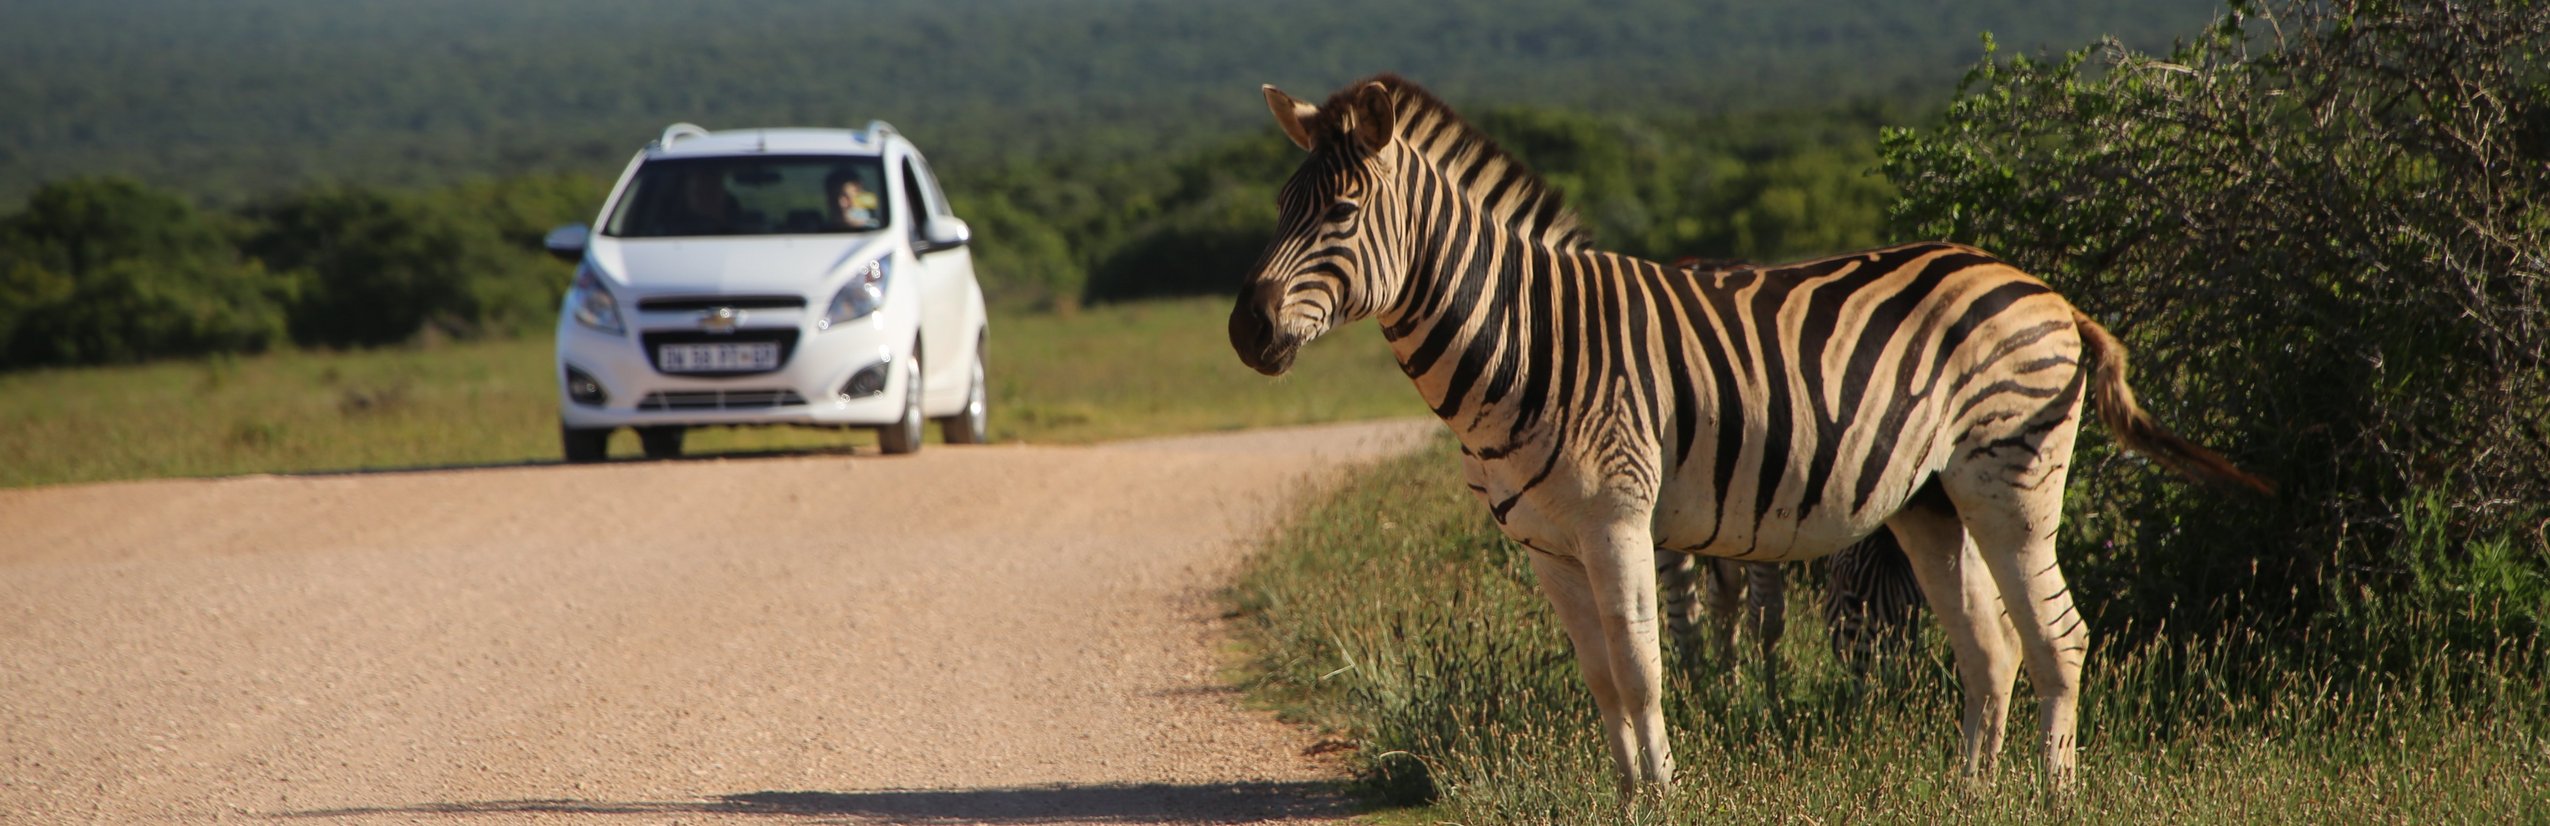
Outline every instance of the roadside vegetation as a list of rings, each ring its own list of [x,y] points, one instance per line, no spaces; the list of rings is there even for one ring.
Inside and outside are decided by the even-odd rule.
[[[2248,629],[2099,629],[2084,677],[2081,788],[2072,798],[2046,796],[2037,783],[2033,707],[2023,680],[1997,784],[1970,790],[1954,776],[1959,696],[1944,637],[1927,626],[1917,653],[1863,690],[1828,652],[1813,587],[1792,588],[1780,696],[1765,696],[1751,663],[1669,669],[1666,708],[1680,779],[1672,794],[1622,814],[1590,697],[1520,548],[1502,538],[1460,479],[1450,439],[1346,481],[1277,536],[1231,592],[1255,649],[1256,697],[1354,747],[1349,758],[1382,823],[1470,824],[1954,822],[2013,823],[2059,820],[2101,823],[2531,822],[2550,809],[2550,699],[2538,653],[2516,638],[2475,650],[2427,644],[2458,618],[2433,613],[2399,617],[2405,627],[2315,642],[2379,655],[2368,659],[2323,657]],[[2084,605],[2114,605],[2114,595],[2089,592]]]

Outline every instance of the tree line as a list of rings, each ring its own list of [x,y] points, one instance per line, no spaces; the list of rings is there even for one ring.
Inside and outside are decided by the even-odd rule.
[[[1888,0],[1607,0],[1569,5],[1516,0],[1297,0],[1280,5],[1232,0],[615,0],[376,2],[89,0],[83,3],[7,2],[0,44],[0,202],[16,202],[44,182],[78,174],[123,174],[225,207],[327,181],[414,188],[530,173],[610,174],[638,143],[676,120],[718,128],[790,125],[857,127],[876,117],[897,124],[946,168],[1079,153],[1119,159],[1187,149],[1263,122],[1255,86],[1331,87],[1388,69],[1419,80],[1447,98],[1603,112],[1730,111],[1830,98],[1933,99],[1973,57],[1981,30],[2027,48],[2062,48],[2107,33],[2147,47],[2201,21],[2220,0],[1952,0],[1914,5]]]
[[[201,206],[183,195],[122,178],[77,178],[46,184],[0,221],[0,366],[80,365],[300,347],[362,347],[420,339],[524,335],[546,331],[570,272],[538,247],[543,233],[562,222],[591,220],[609,182],[576,175],[533,175],[414,190],[342,185],[315,186],[227,208]],[[1876,128],[1895,114],[1874,103],[1750,118],[1642,117],[1511,106],[1485,109],[1480,123],[1565,191],[1585,194],[1579,206],[1599,240],[1619,249],[1666,259],[1689,255],[1767,259],[1879,242],[1892,188],[1876,175]],[[990,301],[1012,309],[1039,310],[1166,296],[1227,293],[1263,245],[1275,219],[1274,192],[1298,161],[1297,150],[1268,128],[1235,133],[1182,153],[1108,160],[1056,157],[983,168],[943,168],[954,205],[975,227],[977,268]]]

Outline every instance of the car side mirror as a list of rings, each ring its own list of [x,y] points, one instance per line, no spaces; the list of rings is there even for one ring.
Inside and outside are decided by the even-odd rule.
[[[572,223],[557,227],[544,238],[543,245],[552,256],[571,263],[580,262],[584,256],[590,239],[590,229],[582,223]]]
[[[965,246],[970,243],[970,227],[964,220],[949,216],[938,216],[930,219],[923,227],[921,248],[915,251],[921,254]]]

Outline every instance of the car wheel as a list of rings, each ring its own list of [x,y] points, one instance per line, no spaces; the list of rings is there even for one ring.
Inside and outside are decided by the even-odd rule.
[[[913,355],[905,360],[906,395],[902,416],[897,422],[881,429],[879,441],[882,452],[889,454],[910,454],[921,448],[925,418],[921,410],[922,390],[921,376],[922,372],[916,348]]]
[[[972,367],[967,399],[959,413],[941,419],[943,438],[948,444],[984,444],[987,440],[987,409],[986,372],[982,347],[979,341]]]
[[[567,463],[591,463],[603,461],[607,458],[609,437],[613,429],[607,428],[574,428],[562,424],[560,429],[564,458]]]
[[[682,453],[686,430],[685,426],[656,426],[636,428],[644,455],[650,459],[667,459],[678,458]]]

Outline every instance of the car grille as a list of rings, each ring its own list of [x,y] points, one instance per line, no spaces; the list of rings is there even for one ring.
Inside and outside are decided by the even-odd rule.
[[[662,372],[660,344],[699,344],[776,342],[778,346],[778,365],[784,368],[788,363],[800,333],[796,328],[738,329],[730,333],[711,333],[703,331],[681,330],[646,331],[640,335],[650,365]],[[771,371],[751,371],[689,372],[679,374],[689,376],[727,376],[746,375]]]
[[[791,389],[768,390],[662,391],[648,394],[639,401],[636,409],[643,411],[747,410],[799,406],[806,404],[803,397]]]
[[[806,307],[807,301],[803,296],[783,295],[761,296],[681,296],[646,298],[638,301],[640,311],[662,312],[704,311],[719,308],[731,308],[740,310],[761,309],[794,309]]]

